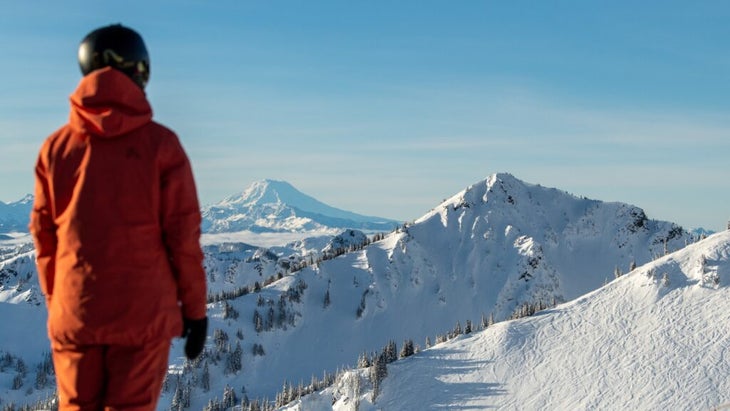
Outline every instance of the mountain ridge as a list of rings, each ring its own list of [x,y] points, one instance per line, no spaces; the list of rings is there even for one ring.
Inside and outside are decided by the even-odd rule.
[[[493,315],[498,321],[509,317],[524,304],[562,302],[596,289],[614,277],[617,266],[627,272],[632,263],[641,264],[693,242],[692,236],[674,223],[650,220],[640,208],[622,203],[607,203],[575,197],[559,190],[526,184],[507,174],[498,174],[471,186],[412,223],[407,224],[370,245],[326,261],[315,262],[253,294],[243,295],[212,307],[212,318],[224,316],[224,310],[235,310],[244,320],[235,324],[215,321],[211,325],[232,336],[239,327],[244,334],[243,347],[262,347],[267,355],[244,359],[243,367],[249,371],[236,377],[234,385],[244,385],[249,396],[272,396],[280,387],[283,367],[288,381],[308,381],[312,375],[353,363],[359,354],[375,350],[392,340],[410,339],[420,342],[453,328],[456,321],[477,323],[482,316]],[[261,319],[256,327],[249,323],[251,318]]]
[[[211,338],[205,348],[212,378],[237,389],[244,387],[249,398],[273,397],[286,380],[294,383],[353,364],[360,354],[374,352],[390,340],[411,339],[419,343],[452,329],[457,321],[478,323],[480,317],[492,315],[498,321],[509,317],[523,305],[539,302],[550,304],[570,300],[598,288],[635,264],[642,264],[693,242],[695,238],[674,223],[651,220],[639,207],[576,197],[560,190],[525,183],[506,173],[495,174],[464,189],[420,218],[366,244],[361,233],[345,232],[336,240],[303,241],[297,246],[310,251],[290,255],[292,248],[260,248],[232,243],[206,247],[206,271],[211,291],[218,293],[209,306]],[[32,256],[24,255],[25,260],[0,261],[0,276],[7,281],[0,285],[9,292],[17,288],[13,279],[25,279],[19,290],[34,279],[20,270],[32,263]],[[173,343],[170,377],[179,384],[195,384],[200,369],[185,370],[181,341]],[[177,389],[173,386],[162,395],[161,409],[169,405]],[[192,408],[204,408],[204,397],[198,390]],[[324,255],[325,247],[345,249],[349,252]],[[231,371],[230,360],[242,368]]]
[[[715,234],[701,241],[650,262],[596,290],[568,302],[525,318],[497,323],[470,335],[463,335],[389,365],[376,398],[368,370],[357,369],[340,376],[332,386],[294,401],[281,409],[287,411],[349,410],[352,404],[358,402],[362,411],[381,409],[423,409],[454,406],[472,409],[724,409],[730,401],[730,383],[726,377],[730,369],[725,357],[726,325],[730,319],[730,231]]]
[[[21,232],[28,232],[29,217],[32,207],[33,201],[33,197],[30,193],[21,198],[20,200],[8,203],[0,202],[0,233]]]

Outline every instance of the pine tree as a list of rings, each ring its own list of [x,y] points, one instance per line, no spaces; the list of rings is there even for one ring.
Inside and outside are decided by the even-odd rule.
[[[215,329],[213,333],[213,338],[216,354],[220,354],[229,351],[227,350],[229,338],[226,332],[220,329]]]
[[[452,333],[454,337],[458,336],[462,334],[462,327],[460,321],[457,320],[457,322],[452,332]]]
[[[42,369],[38,369],[36,373],[35,388],[40,390],[41,389],[45,388],[46,385],[48,381],[47,376],[47,375]]]
[[[413,355],[415,351],[414,348],[414,344],[412,340],[408,339],[404,341],[404,342],[401,349],[400,356],[401,358],[405,358]]]
[[[269,307],[269,309],[267,312],[267,317],[266,322],[264,326],[265,330],[269,330],[273,329],[274,326],[275,312],[273,307]]]
[[[27,372],[27,368],[24,361],[20,358],[17,358],[16,363],[16,371],[24,377],[25,376]]]
[[[254,310],[253,320],[254,326],[255,331],[258,333],[262,332],[264,329],[264,325],[263,320],[258,310]]]
[[[381,384],[383,379],[387,377],[387,361],[385,357],[385,353],[382,353],[376,357],[373,364],[370,369],[370,378],[373,389],[373,393],[372,397],[373,403],[380,392]]]
[[[11,389],[14,390],[18,390],[23,387],[24,382],[23,379],[23,375],[19,373],[14,376],[12,383]]]
[[[204,392],[209,392],[210,388],[210,375],[208,363],[209,362],[205,361],[200,380],[200,385]]]
[[[227,409],[235,407],[237,399],[234,390],[230,386],[226,385],[224,389],[222,405],[223,409]]]
[[[203,410],[204,411],[223,411],[221,407],[221,403],[217,400],[215,399],[210,399],[207,404]]]
[[[384,358],[387,363],[391,363],[398,359],[398,352],[397,347],[395,341],[391,340],[386,344],[386,345],[383,350],[382,353],[383,351]]]
[[[223,319],[237,319],[239,315],[238,311],[233,308],[227,301],[223,301]]]
[[[369,358],[368,354],[363,352],[364,353],[361,353],[358,359],[357,366],[357,368],[366,368],[370,366],[371,364],[370,358]]]
[[[480,319],[479,329],[482,330],[483,330],[489,327],[489,323],[487,318],[483,312]]]
[[[179,410],[183,408],[183,391],[181,387],[180,388],[180,383],[179,380],[175,388],[171,402],[172,409],[175,410]]]
[[[237,340],[235,349],[229,353],[226,363],[225,372],[227,374],[232,373],[236,373],[242,369],[242,357],[243,351],[239,340],[238,342]]]

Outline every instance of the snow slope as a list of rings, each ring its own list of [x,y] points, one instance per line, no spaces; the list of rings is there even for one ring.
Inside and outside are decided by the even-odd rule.
[[[633,261],[641,265],[670,250],[676,250],[693,241],[691,235],[674,224],[651,220],[636,206],[578,198],[558,190],[524,183],[507,174],[497,174],[464,190],[412,224],[364,248],[324,261],[319,261],[256,292],[211,304],[211,333],[224,333],[231,347],[242,345],[242,371],[220,374],[231,387],[245,387],[248,398],[267,397],[272,399],[286,381],[295,384],[355,363],[359,354],[377,351],[390,340],[401,342],[409,338],[421,346],[453,328],[457,322],[478,324],[483,316],[493,315],[498,321],[508,317],[524,304],[559,302],[569,300],[596,289],[612,279],[617,266],[625,273]],[[210,344],[208,358],[230,358],[230,351],[215,348]],[[162,398],[169,404],[175,391],[171,389]],[[194,387],[194,379],[181,375],[181,380]],[[262,347],[265,355],[254,354],[255,347]],[[198,392],[192,400],[209,398]]]
[[[174,343],[168,381],[159,408],[168,409],[180,392],[187,392],[192,409],[202,409],[211,398],[220,398],[224,387],[233,387],[239,397],[273,397],[286,381],[295,384],[356,363],[359,354],[377,351],[390,340],[400,342],[410,338],[420,346],[453,328],[456,322],[477,324],[481,317],[492,314],[498,321],[508,317],[524,304],[562,302],[596,289],[613,278],[616,270],[627,272],[633,261],[639,265],[694,241],[693,236],[672,223],[651,220],[638,207],[579,198],[555,189],[525,183],[508,174],[496,174],[465,189],[418,220],[363,248],[358,243],[362,233],[351,232],[329,242],[319,239],[301,241],[281,249],[253,247],[245,244],[207,244],[206,265],[211,291],[222,297],[209,304],[210,330],[204,358],[192,365],[183,361],[181,341]],[[26,277],[11,274],[25,264],[26,250],[16,250],[9,260],[0,261],[0,269],[10,282],[0,286],[9,293],[4,302],[17,295],[16,282]],[[293,273],[283,270],[281,279],[252,288],[250,281],[265,279],[285,267],[302,269]],[[8,386],[2,382],[13,378],[0,370],[0,399]],[[14,335],[2,335],[1,350]],[[200,386],[204,379],[210,379],[210,388]],[[286,256],[293,249],[297,255]]]
[[[727,357],[730,316],[730,231],[725,231],[645,265],[593,292],[557,307],[523,319],[498,323],[481,332],[459,337],[389,365],[380,394],[373,405],[369,383],[361,370],[347,374],[334,386],[289,405],[285,410],[351,410],[355,401],[351,380],[361,375],[360,410],[448,410],[485,409],[525,410],[668,410],[707,410],[727,407],[730,400],[730,362]]]
[[[400,224],[396,221],[377,217],[365,216],[335,208],[325,204],[299,191],[287,182],[272,180],[262,180],[251,184],[243,193],[228,198],[219,203],[202,208],[203,219],[202,230],[209,233],[232,232],[246,230],[257,232],[305,231],[334,229],[337,231],[348,228],[364,230],[374,230],[389,231]]]

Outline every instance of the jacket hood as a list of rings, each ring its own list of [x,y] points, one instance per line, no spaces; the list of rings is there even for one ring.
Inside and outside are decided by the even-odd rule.
[[[82,134],[110,138],[126,134],[150,122],[152,118],[152,109],[142,89],[123,73],[110,67],[94,71],[83,78],[74,92],[70,97],[71,109],[69,122],[72,129]]]

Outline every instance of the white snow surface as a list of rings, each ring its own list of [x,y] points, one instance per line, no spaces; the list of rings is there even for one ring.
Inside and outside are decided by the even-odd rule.
[[[283,246],[255,246],[210,236],[204,250],[210,292],[215,293],[233,292],[281,272],[284,277],[255,292],[242,294],[209,304],[209,337],[203,362],[209,365],[211,388],[205,391],[199,387],[201,369],[184,365],[181,340],[176,340],[171,353],[170,380],[190,385],[190,409],[203,409],[210,399],[220,399],[225,386],[233,387],[238,396],[272,399],[286,381],[294,385],[355,364],[360,354],[378,351],[390,340],[412,339],[419,346],[452,329],[456,322],[478,324],[482,316],[493,314],[498,321],[508,317],[523,304],[560,302],[574,299],[599,288],[614,278],[614,270],[626,272],[633,261],[639,266],[694,242],[693,236],[674,224],[649,219],[639,207],[575,197],[559,190],[525,183],[508,174],[496,174],[465,189],[413,223],[362,249],[351,250],[363,232],[348,231],[335,238],[327,235],[296,240]],[[7,317],[28,319],[26,328],[45,330],[42,313],[34,321],[26,314],[13,314],[17,308],[45,311],[37,285],[32,246],[9,245],[0,251],[0,303]],[[33,369],[33,359],[42,357],[33,345],[24,350],[16,340],[24,334],[0,333],[0,350],[29,360],[28,368]],[[467,361],[442,363],[441,370],[447,383],[491,364]],[[504,374],[494,374],[501,379],[471,386],[476,393],[487,387],[490,399],[510,397],[513,388]],[[452,397],[418,403],[437,409],[470,409],[471,398],[455,390]],[[504,356],[511,350],[529,357],[533,347],[542,349],[539,344],[509,338],[510,332],[502,334]],[[0,400],[23,399],[24,390],[10,390],[14,372],[0,369]],[[226,367],[237,344],[242,347],[242,369],[230,372]],[[169,409],[176,388],[164,390],[158,410]],[[346,254],[320,261],[325,249],[348,248]],[[373,407],[388,399],[390,375]],[[553,341],[581,339],[581,335],[557,333]],[[263,318],[263,327],[257,331],[253,321],[256,312]],[[706,268],[724,259],[708,256]],[[290,274],[282,269],[301,265],[305,267]],[[266,355],[253,355],[253,347],[262,347]],[[610,322],[598,311],[596,323]],[[506,325],[496,325],[484,335],[490,335]],[[590,374],[600,373],[601,364],[595,363]],[[214,336],[224,334],[227,342],[216,342]],[[402,363],[421,361],[427,358],[418,356]],[[408,377],[424,385],[418,374]],[[669,272],[671,285],[679,274]],[[32,372],[23,377],[32,386]],[[346,396],[339,396],[336,403],[345,404]],[[718,272],[724,273],[725,265],[717,263]],[[629,378],[619,384],[638,384]],[[323,393],[323,403],[333,404]],[[611,285],[621,284],[634,273]],[[388,407],[382,409],[425,409]],[[655,287],[658,296],[665,289]],[[517,374],[519,367],[507,367]]]
[[[569,302],[526,318],[494,324],[485,330],[456,338],[389,365],[380,395],[372,403],[372,391],[364,388],[359,396],[360,410],[603,410],[698,410],[727,409],[730,398],[730,372],[728,326],[730,322],[730,231],[725,231],[640,267],[599,289]],[[362,370],[346,374],[335,386],[303,398],[281,409],[290,411],[352,410],[356,399],[348,388]]]

